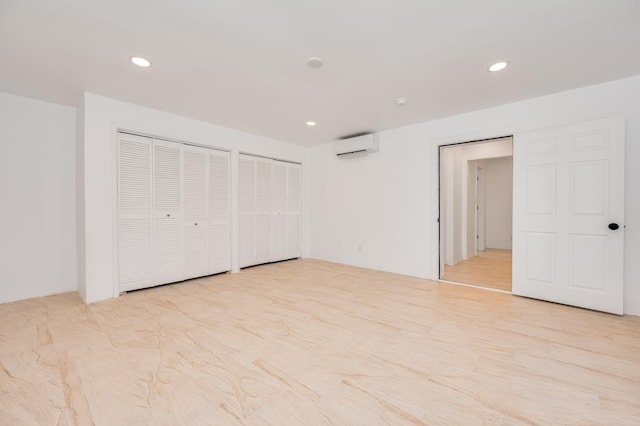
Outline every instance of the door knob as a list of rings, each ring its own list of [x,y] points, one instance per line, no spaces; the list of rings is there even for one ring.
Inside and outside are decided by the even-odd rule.
[[[170,214],[167,214],[166,217],[170,217]]]
[[[197,224],[199,223],[195,223],[195,226],[199,225]]]
[[[619,229],[619,225],[616,223],[610,223],[608,226],[609,229],[611,230],[615,230]]]

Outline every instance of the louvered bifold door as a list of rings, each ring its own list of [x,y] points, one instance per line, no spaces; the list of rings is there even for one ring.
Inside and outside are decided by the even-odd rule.
[[[152,209],[152,152],[153,140],[149,138],[119,133],[118,138],[118,210],[119,214],[118,223],[118,264],[119,286],[120,291],[127,291],[147,287],[153,284]]]
[[[182,206],[182,144],[158,140],[154,140],[154,174],[153,178],[154,190],[154,282],[155,285],[179,281],[183,280],[183,266],[182,233],[183,229]]]
[[[208,149],[187,145],[183,145],[183,247],[184,269],[184,279],[187,279],[209,275],[209,205],[208,201],[209,183],[209,160]]]
[[[209,274],[214,274],[231,270],[230,247],[230,170],[229,163],[231,155],[227,152],[215,150],[208,150],[209,164]]]
[[[268,159],[256,158],[256,187],[255,210],[255,264],[259,264],[266,263],[271,261],[271,247],[272,215],[271,211],[272,197],[272,160]]]
[[[287,167],[287,240],[286,258],[288,259],[301,257],[302,222],[301,217],[301,208],[302,204],[301,197],[301,166],[298,164],[293,164],[289,163]]]
[[[273,161],[273,176],[272,216],[272,234],[271,255],[272,261],[277,261],[287,259],[287,171],[288,163],[280,161]]]
[[[239,162],[239,231],[239,267],[245,267],[255,264],[255,216],[254,212],[255,202],[255,176],[256,158],[248,155],[240,155]]]

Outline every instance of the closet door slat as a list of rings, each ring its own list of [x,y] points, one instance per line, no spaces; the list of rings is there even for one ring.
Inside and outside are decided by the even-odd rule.
[[[239,190],[239,263],[240,267],[249,266],[255,264],[255,201],[256,187],[255,178],[256,158],[245,155],[241,155],[239,161],[239,180],[238,184]]]
[[[157,285],[179,281],[183,279],[183,251],[182,236],[183,232],[182,213],[182,145],[177,143],[158,140],[154,140],[154,228],[153,232],[154,238],[154,284]]]
[[[119,133],[118,138],[118,253],[118,266],[120,290],[125,291],[146,287],[153,283],[152,227],[152,139],[143,137]]]
[[[209,164],[210,168],[209,175],[209,273],[212,274],[231,270],[230,241],[230,171],[229,164],[230,156],[228,152],[213,150],[209,150]]]
[[[209,173],[208,154],[207,149],[185,145],[183,149],[183,233],[184,279],[188,279],[208,275],[209,267],[208,239],[209,235],[208,231],[209,223],[208,182]]]
[[[301,242],[302,232],[301,227],[302,223],[301,218],[301,165],[289,163],[287,167],[287,242],[286,257],[288,259],[301,257]]]

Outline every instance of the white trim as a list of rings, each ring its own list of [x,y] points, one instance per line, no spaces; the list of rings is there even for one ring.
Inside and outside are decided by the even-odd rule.
[[[112,123],[112,162],[110,184],[112,188],[112,241],[113,245],[112,262],[113,278],[112,295],[114,299],[120,296],[119,270],[119,228],[118,224],[119,220],[119,196],[118,192],[119,172],[119,140],[118,135],[119,131],[115,123]]]
[[[156,135],[148,132],[128,130],[128,129],[119,126],[115,126],[118,128],[117,132],[137,136],[148,137],[156,140],[160,140],[170,142],[178,143],[191,146],[228,152],[231,152],[231,149],[222,147],[202,144],[179,139]]]
[[[490,130],[486,130],[470,132],[448,136],[444,136],[432,139],[432,140],[436,145],[441,146],[473,142],[494,139],[498,139],[502,137],[508,137],[512,136],[516,133],[524,131],[524,125],[515,125],[507,127]]]
[[[294,164],[303,165],[301,164],[303,163],[294,161],[282,159],[274,157],[264,155],[260,155],[251,153],[252,152],[239,151],[240,156],[241,155],[247,155],[258,158],[272,160],[284,162]]]
[[[481,290],[485,290],[504,294],[512,295],[513,293],[508,291],[486,287],[469,284],[461,283],[439,279],[440,280],[436,280],[437,282],[454,285],[467,287]]]
[[[440,187],[439,165],[440,157],[439,153],[441,146],[450,145],[483,140],[496,139],[508,136],[512,136],[524,130],[524,125],[520,124],[496,129],[482,130],[454,135],[443,136],[431,139],[432,159],[431,165],[432,175],[432,182],[430,198],[432,209],[432,222],[431,235],[436,235],[439,237],[431,239],[431,257],[430,264],[435,266],[432,270],[432,280],[440,281],[440,224],[439,220],[440,214],[440,199],[439,201]]]

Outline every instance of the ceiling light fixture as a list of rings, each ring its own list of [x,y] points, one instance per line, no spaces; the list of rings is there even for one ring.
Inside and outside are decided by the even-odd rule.
[[[396,105],[401,106],[405,105],[407,101],[407,98],[405,97],[400,97],[395,100]]]
[[[498,62],[492,65],[487,69],[492,72],[496,72],[505,69],[508,65],[508,63],[503,61],[502,62]]]
[[[148,60],[144,58],[140,57],[131,57],[130,59],[132,63],[141,67],[149,67],[151,66],[151,62]]]
[[[322,58],[318,57],[310,57],[307,61],[307,65],[311,68],[318,68],[322,67],[323,63],[323,62]]]
[[[307,120],[306,125],[311,127],[316,126],[317,123],[314,121],[308,121]]]

